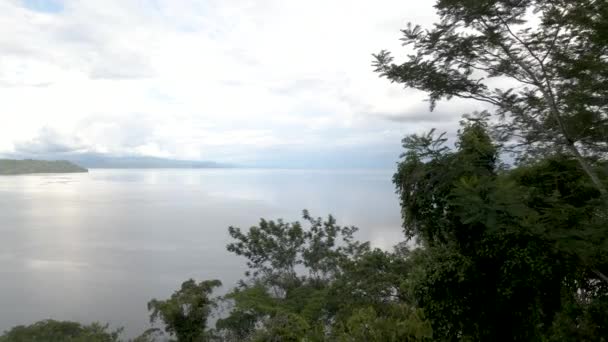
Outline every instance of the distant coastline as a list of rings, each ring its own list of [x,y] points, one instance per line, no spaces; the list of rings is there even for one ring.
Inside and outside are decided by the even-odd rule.
[[[83,168],[92,169],[104,169],[108,168],[113,169],[157,169],[166,168],[170,169],[175,168],[193,169],[214,168],[235,168],[240,167],[236,165],[211,161],[195,160],[184,160],[172,159],[148,156],[137,156],[133,155],[119,156],[108,154],[89,152],[83,153],[46,153],[42,155],[14,154],[6,154],[0,155],[0,160],[4,159],[23,160],[58,160],[67,161]]]
[[[55,160],[51,161],[43,160],[25,159],[21,160],[15,159],[0,159],[0,175],[20,175],[25,174],[48,173],[79,173],[88,172],[87,169],[68,161],[62,160]]]

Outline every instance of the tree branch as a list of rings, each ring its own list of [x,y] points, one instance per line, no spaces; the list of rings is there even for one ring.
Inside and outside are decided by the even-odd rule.
[[[501,47],[507,56],[528,74],[533,81],[547,103],[550,109],[549,111],[556,122],[566,143],[566,148],[572,153],[601,195],[604,201],[608,202],[608,191],[604,185],[600,180],[597,174],[581,154],[575,145],[575,141],[570,137],[562,118],[560,111],[551,88],[550,80],[548,80],[544,66],[538,57],[530,50],[528,46],[524,43],[512,32],[507,24],[499,17],[512,36],[524,46],[534,59],[538,61],[545,79],[546,85],[538,79],[537,75],[517,56],[513,54],[509,47],[499,40],[496,44]],[[480,17],[479,20],[486,29],[490,31],[490,27],[484,19]]]
[[[547,50],[547,51],[541,60],[541,63],[543,63],[550,54],[552,51],[554,47],[558,37],[561,30],[561,27],[558,27],[556,30],[555,34],[551,43],[551,44]]]
[[[605,275],[600,271],[596,269],[592,269],[591,271],[599,277],[603,281],[608,283],[608,276]]]

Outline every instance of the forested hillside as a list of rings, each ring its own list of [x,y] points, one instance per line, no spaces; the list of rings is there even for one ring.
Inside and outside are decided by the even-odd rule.
[[[68,161],[54,161],[34,160],[30,159],[24,160],[4,159],[0,159],[0,175],[16,175],[21,174],[44,173],[64,173],[87,172],[88,170]]]

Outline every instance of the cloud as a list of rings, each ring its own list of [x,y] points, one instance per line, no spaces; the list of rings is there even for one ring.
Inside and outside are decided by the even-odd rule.
[[[79,139],[62,135],[51,128],[47,127],[42,127],[37,136],[31,140],[15,143],[15,152],[21,154],[32,154],[36,155],[41,154],[49,154],[66,153],[79,152],[87,149]]]
[[[151,77],[153,74],[152,69],[144,64],[141,64],[136,67],[133,67],[134,63],[129,60],[129,56],[125,59],[121,60],[125,62],[124,67],[116,67],[117,64],[111,63],[101,63],[94,66],[89,73],[90,79],[112,79],[112,80],[144,78]],[[114,62],[120,64],[121,58],[115,58]]]
[[[332,151],[332,145],[370,151],[369,160],[388,153],[404,134],[425,130],[437,125],[455,125],[461,113],[476,110],[476,106],[450,104],[430,113],[421,93],[409,90],[380,78],[371,69],[371,54],[385,48],[403,53],[408,52],[399,44],[400,30],[408,20],[428,26],[435,18],[432,3],[412,0],[382,0],[374,3],[360,0],[308,1],[246,0],[172,1],[109,0],[102,2],[77,1],[9,0],[0,3],[0,87],[3,92],[3,110],[10,118],[0,137],[0,151],[82,148],[102,153],[151,155],[185,159],[212,159],[232,162],[279,159],[291,152],[312,158],[315,151]]]
[[[472,101],[456,99],[448,103],[439,103],[435,109],[431,111],[429,101],[419,101],[409,108],[405,108],[398,112],[382,112],[373,114],[387,120],[400,123],[423,123],[432,124],[449,122],[453,124],[461,120],[463,114],[470,113],[474,111],[480,111],[488,107],[483,104],[477,103]]]

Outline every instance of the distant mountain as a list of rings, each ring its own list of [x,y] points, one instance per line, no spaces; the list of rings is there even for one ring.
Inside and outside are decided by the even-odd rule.
[[[168,159],[155,157],[141,156],[116,156],[98,153],[59,153],[55,154],[45,154],[43,159],[57,159],[66,160],[88,168],[183,168],[230,168],[235,166],[227,164],[218,163],[210,161],[197,161]],[[26,155],[10,155],[11,158],[31,158],[34,156]]]
[[[27,159],[23,160],[9,159],[0,159],[0,175],[13,175],[39,173],[65,173],[88,172],[86,168],[81,167],[71,162],[63,160],[55,161],[51,161]]]

